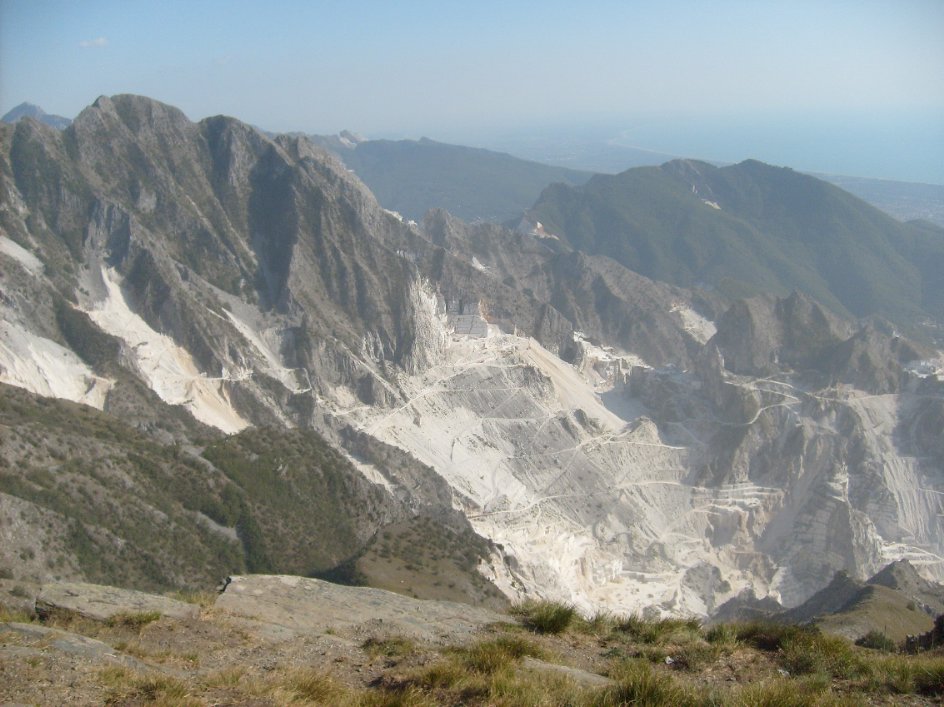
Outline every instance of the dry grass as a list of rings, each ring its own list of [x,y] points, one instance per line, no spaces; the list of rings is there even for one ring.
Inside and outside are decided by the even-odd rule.
[[[112,627],[123,627],[138,631],[148,624],[161,619],[161,612],[153,611],[151,612],[123,613],[116,614],[106,620],[105,625]]]
[[[416,643],[411,639],[399,636],[394,636],[385,638],[377,638],[371,637],[364,642],[361,647],[370,657],[375,658],[381,657],[396,658],[407,656],[415,652],[417,648]]]
[[[4,606],[0,605],[0,623],[32,623],[37,621],[36,616],[26,611],[17,609],[10,609]]]
[[[546,604],[519,610],[519,623],[497,626],[485,638],[447,647],[436,647],[399,636],[372,638],[336,659],[318,652],[288,655],[276,644],[264,656],[255,650],[234,652],[229,664],[213,659],[200,648],[185,642],[166,643],[168,631],[140,631],[153,617],[130,615],[92,627],[88,620],[58,617],[72,628],[108,636],[116,650],[149,664],[153,670],[111,666],[97,672],[94,701],[112,704],[266,704],[382,707],[448,705],[563,705],[599,707],[622,705],[845,705],[906,700],[911,704],[932,704],[944,698],[944,654],[907,655],[874,651],[814,630],[761,622],[701,627],[697,621],[684,619],[649,619],[602,614],[586,619],[573,614],[564,628],[537,630],[534,616],[553,616],[563,605]],[[614,683],[605,687],[586,684],[578,671],[561,672],[536,665],[522,667],[527,656],[609,677]],[[193,631],[217,642],[224,635],[207,630],[218,619],[210,612],[199,627],[184,623],[161,627],[178,632]],[[23,671],[49,670],[47,663],[33,655]],[[38,651],[49,647],[40,640],[23,638],[20,643]]]
[[[180,680],[166,675],[137,672],[123,667],[116,666],[105,668],[99,672],[99,678],[105,689],[105,701],[109,704],[144,703],[158,705],[203,705],[202,701],[192,696],[186,684]]]
[[[617,682],[616,686],[600,691],[596,696],[593,704],[608,707],[612,705],[649,705],[657,707],[662,705],[676,707],[697,703],[695,693],[681,684],[668,673],[658,672],[645,660],[634,659],[615,665],[608,675]]]
[[[203,609],[208,609],[212,607],[219,595],[218,591],[210,590],[176,590],[166,595],[170,598],[186,603],[198,605]]]

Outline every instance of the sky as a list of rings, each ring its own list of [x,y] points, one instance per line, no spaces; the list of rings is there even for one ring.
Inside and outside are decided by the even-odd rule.
[[[138,93],[178,106],[193,120],[224,113],[271,130],[333,133],[346,128],[371,136],[431,138],[473,144],[503,131],[562,132],[595,126],[627,145],[732,162],[749,156],[789,164],[790,159],[821,164],[795,164],[798,168],[944,183],[944,0],[703,0],[544,2],[422,0],[270,2],[198,0],[0,0],[0,113],[26,100],[52,113],[73,117],[100,94]],[[844,145],[834,157],[823,156],[831,142]]]

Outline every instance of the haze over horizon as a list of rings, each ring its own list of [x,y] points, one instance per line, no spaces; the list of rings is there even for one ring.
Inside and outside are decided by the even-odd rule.
[[[26,100],[71,118],[101,94],[138,93],[178,106],[193,119],[224,113],[271,130],[331,133],[347,128],[375,137],[421,137],[490,147],[502,136],[597,134],[604,141],[678,155],[733,162],[751,157],[804,170],[944,184],[944,3],[931,0],[896,2],[839,2],[748,3],[739,1],[648,3],[591,2],[578,8],[563,2],[457,5],[414,0],[402,3],[278,2],[264,6],[223,2],[136,4],[103,0],[34,2],[0,0],[0,113]]]

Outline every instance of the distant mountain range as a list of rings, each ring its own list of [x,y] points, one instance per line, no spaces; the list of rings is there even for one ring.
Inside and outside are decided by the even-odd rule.
[[[692,160],[677,160],[658,167],[635,168],[618,175],[598,175],[582,186],[552,185],[543,192],[528,217],[582,252],[609,256],[633,271],[674,285],[711,287],[730,297],[749,296],[763,291],[784,294],[796,289],[806,292],[839,313],[858,317],[880,314],[918,331],[925,318],[941,321],[944,310],[944,230],[927,224],[901,223],[837,187],[786,168],[775,168],[753,160],[723,168]]]
[[[307,135],[313,142],[336,153],[368,186],[384,207],[418,222],[429,209],[442,208],[464,220],[502,223],[516,219],[531,206],[546,186],[556,182],[580,186],[592,176],[593,170],[565,167],[569,146],[565,144],[544,153],[546,161],[519,158],[503,152],[443,143],[425,138],[418,140],[369,140],[348,131],[337,135]],[[815,174],[819,178],[836,185],[902,221],[921,219],[944,227],[944,186],[833,175]],[[589,162],[580,162],[606,173],[617,173],[636,166],[655,166],[674,159],[671,155],[617,145],[602,144],[594,148]],[[46,113],[34,104],[22,103],[0,118],[0,122],[13,123],[24,117],[30,117],[60,130],[68,126],[72,119]],[[587,145],[580,143],[580,150],[586,154]]]
[[[424,138],[420,140],[369,140],[346,131],[339,135],[325,136],[309,135],[313,142],[336,153],[372,190],[382,205],[416,221],[430,208],[441,208],[466,221],[509,222],[516,219],[533,204],[544,187],[556,182],[577,186],[585,184],[594,173],[519,158],[505,153],[442,143]],[[812,175],[834,184],[902,221],[921,219],[944,227],[944,186],[909,183],[831,175]],[[607,173],[623,172],[627,167],[656,166],[675,159],[667,155],[613,146],[608,149]]]
[[[532,204],[548,184],[559,182],[572,185],[584,184],[593,173],[550,166],[483,149],[445,144],[425,138],[416,141],[362,140],[354,143],[351,139],[313,136],[315,142],[336,152],[365,183],[385,207],[418,222],[430,208],[441,208],[464,220],[500,222],[520,218],[523,209]]]
[[[29,117],[39,121],[54,128],[61,130],[67,127],[72,123],[72,119],[52,114],[47,114],[40,107],[30,103],[24,102],[13,108],[0,118],[0,122],[9,123],[15,123],[22,118]]]

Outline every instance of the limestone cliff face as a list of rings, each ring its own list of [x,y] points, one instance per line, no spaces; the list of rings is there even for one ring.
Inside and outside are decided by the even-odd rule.
[[[890,559],[909,558],[927,577],[944,577],[944,539],[939,521],[944,495],[944,395],[939,354],[911,343],[880,320],[859,323],[839,318],[805,295],[765,296],[731,302],[716,294],[657,283],[602,255],[587,255],[548,234],[461,223],[442,211],[431,212],[419,227],[385,211],[339,161],[300,137],[269,137],[233,119],[219,116],[194,123],[174,108],[138,96],[101,97],[61,133],[27,119],[0,129],[0,328],[0,382],[98,407],[155,440],[193,452],[215,436],[257,427],[317,429],[388,501],[346,549],[363,542],[384,519],[419,512],[466,523],[491,540],[493,556],[479,568],[510,594],[542,594],[625,612],[648,607],[704,614],[747,587],[794,605],[824,586],[838,569],[862,579]],[[267,471],[275,485],[288,482],[274,456]],[[16,517],[41,519],[45,511],[32,501]],[[258,531],[276,533],[291,525],[271,519]]]
[[[8,193],[5,228],[18,243],[33,244],[40,259],[52,265],[45,273],[59,294],[83,310],[96,311],[105,299],[119,297],[153,331],[168,336],[191,356],[199,372],[220,379],[224,394],[246,420],[304,423],[304,413],[285,410],[285,395],[311,385],[321,395],[341,384],[370,397],[372,403],[390,394],[377,379],[386,364],[412,369],[428,360],[427,346],[437,347],[424,330],[431,303],[419,295],[425,275],[413,262],[388,246],[410,239],[409,227],[383,211],[364,187],[333,157],[300,138],[280,137],[274,140],[235,120],[218,116],[193,124],[179,110],[138,96],[101,97],[62,134],[26,120],[9,129],[11,147],[3,174]],[[255,377],[236,379],[235,371],[251,371]],[[267,378],[283,383],[281,392]],[[110,333],[121,336],[118,323]],[[521,322],[523,330],[537,323]]]

